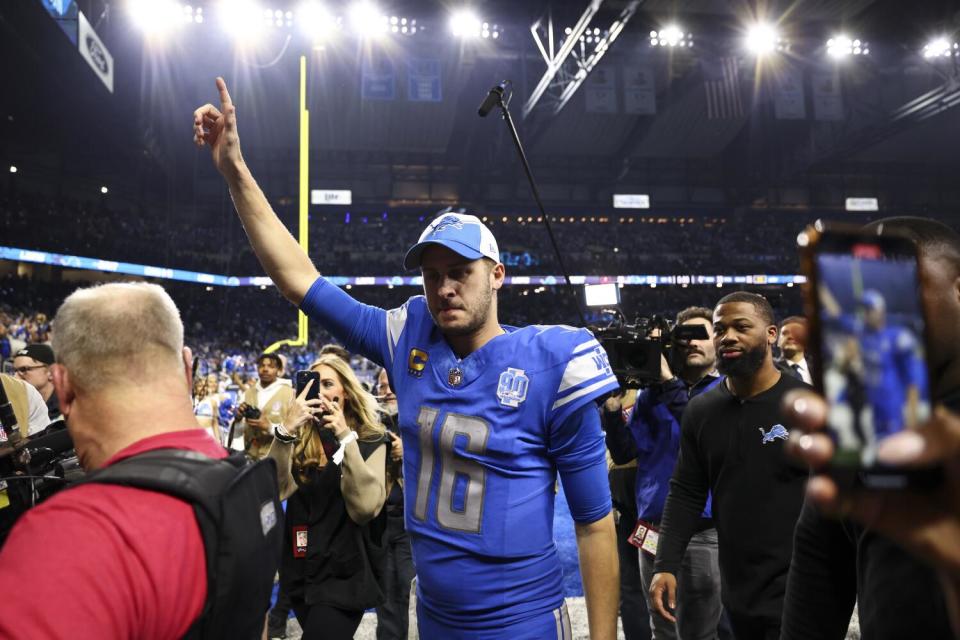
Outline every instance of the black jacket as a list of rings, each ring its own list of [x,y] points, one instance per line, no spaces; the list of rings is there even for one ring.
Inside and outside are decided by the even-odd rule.
[[[682,420],[680,451],[663,517],[655,570],[677,574],[690,538],[696,530],[709,490],[713,495],[713,515],[719,539],[723,602],[731,613],[779,621],[792,548],[793,529],[802,505],[807,470],[789,461],[783,451],[788,432],[781,417],[781,401],[788,391],[809,386],[794,378],[781,374],[779,381],[767,391],[742,401],[730,392],[725,382],[698,396],[689,403]]]

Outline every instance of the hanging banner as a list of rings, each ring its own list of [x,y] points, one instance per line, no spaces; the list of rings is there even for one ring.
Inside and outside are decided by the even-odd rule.
[[[113,58],[82,12],[78,12],[78,46],[80,54],[86,61],[111,93],[113,92],[114,65]]]
[[[787,120],[801,120],[806,118],[805,95],[802,71],[795,69],[782,69],[777,72],[774,79],[774,111],[776,119]]]
[[[392,61],[384,55],[372,54],[364,58],[361,68],[361,97],[365,100],[394,100],[396,92],[394,67]]]
[[[441,63],[436,59],[410,59],[407,65],[408,84],[407,89],[407,97],[408,101],[425,102],[442,102],[442,94]]]
[[[584,90],[586,103],[585,110],[589,113],[614,113],[618,112],[617,103],[616,83],[613,71],[609,69],[594,69],[587,77],[584,84]]]
[[[844,108],[839,74],[832,71],[814,73],[811,78],[814,116],[816,120],[831,121],[840,121],[844,119]]]
[[[41,4],[44,8],[56,22],[71,42],[76,46],[78,38],[78,17],[79,11],[78,6],[74,0],[39,0]]]
[[[625,65],[623,69],[624,77],[624,109],[625,113],[637,115],[656,115],[656,93],[653,69],[649,66],[643,65]]]

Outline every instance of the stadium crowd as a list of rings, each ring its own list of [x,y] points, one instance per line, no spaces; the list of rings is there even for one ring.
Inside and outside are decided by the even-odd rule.
[[[823,214],[788,212],[675,213],[663,214],[622,213],[614,210],[601,214],[551,214],[554,232],[568,269],[573,274],[681,274],[752,273],[761,265],[764,273],[797,273],[796,234]],[[99,203],[51,198],[22,191],[11,191],[0,197],[0,231],[7,246],[235,276],[254,276],[263,272],[237,223],[226,215],[202,216],[204,220],[219,219],[216,225],[178,216],[160,217],[115,208],[105,199]],[[415,237],[433,214],[403,209],[388,212],[314,213],[310,223],[324,232],[311,238],[310,253],[322,274],[354,276],[397,275],[406,247],[403,239]],[[561,273],[540,216],[491,212],[483,218],[497,236],[502,259],[514,275]],[[293,224],[296,216],[281,210],[286,223]],[[721,238],[737,238],[730,247]]]

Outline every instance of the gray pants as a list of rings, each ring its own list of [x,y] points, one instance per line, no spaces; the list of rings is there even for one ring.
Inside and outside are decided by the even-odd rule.
[[[654,640],[715,640],[722,607],[717,533],[715,529],[708,529],[693,536],[686,550],[677,581],[677,595],[676,624],[670,622],[651,609],[650,620]],[[654,558],[645,552],[640,551],[640,568],[644,591],[648,593],[654,572]]]

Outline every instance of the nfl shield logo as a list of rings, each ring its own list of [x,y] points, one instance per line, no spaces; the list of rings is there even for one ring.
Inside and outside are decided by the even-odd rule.
[[[497,395],[501,403],[506,406],[513,407],[517,407],[525,400],[529,384],[529,378],[525,375],[523,370],[513,368],[509,368],[500,375],[499,379]]]
[[[458,368],[454,368],[449,370],[448,375],[448,383],[453,386],[457,386],[462,382],[463,376],[462,371]]]

